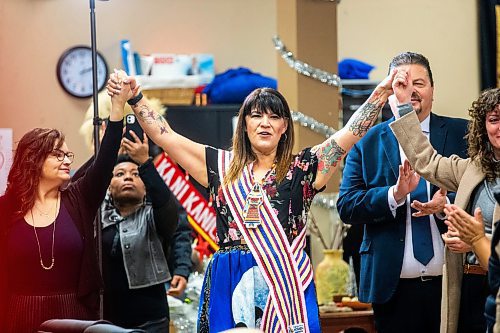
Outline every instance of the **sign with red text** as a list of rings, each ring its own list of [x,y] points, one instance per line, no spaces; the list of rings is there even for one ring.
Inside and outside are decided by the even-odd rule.
[[[187,212],[188,220],[195,231],[201,235],[210,245],[215,251],[219,248],[216,242],[216,213],[214,209],[187,178],[182,171],[167,155],[163,154],[160,159],[156,162],[156,167],[160,175],[166,184]]]

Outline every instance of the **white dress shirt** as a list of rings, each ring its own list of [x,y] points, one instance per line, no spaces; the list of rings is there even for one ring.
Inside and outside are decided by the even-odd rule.
[[[396,216],[396,209],[406,203],[406,223],[405,244],[403,262],[400,278],[415,278],[423,276],[433,276],[442,275],[444,260],[444,244],[435,220],[434,215],[429,215],[434,253],[434,256],[426,266],[415,259],[413,252],[412,236],[411,219],[410,194],[408,194],[406,200],[399,203],[396,202],[393,192],[395,185],[388,190],[388,200],[389,206],[394,216]],[[430,115],[421,122],[421,127],[424,134],[429,138],[430,126]],[[406,156],[399,145],[401,161],[406,160]],[[426,180],[428,199],[430,192],[430,184]]]

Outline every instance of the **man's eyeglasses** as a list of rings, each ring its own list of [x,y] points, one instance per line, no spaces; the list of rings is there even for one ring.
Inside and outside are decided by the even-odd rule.
[[[59,149],[54,149],[52,153],[57,159],[57,160],[61,162],[65,160],[64,159],[66,156],[70,162],[73,162],[74,160],[74,153],[72,152],[67,152],[67,153]]]

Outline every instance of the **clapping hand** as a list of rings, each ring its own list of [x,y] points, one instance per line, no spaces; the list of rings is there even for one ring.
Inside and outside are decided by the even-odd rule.
[[[444,210],[447,216],[446,224],[457,232],[459,238],[464,242],[470,246],[474,245],[475,242],[485,236],[483,217],[480,208],[476,208],[473,216],[472,216],[459,207],[453,204],[446,204]]]
[[[446,233],[442,234],[442,238],[445,244],[450,250],[451,251],[455,253],[464,253],[472,251],[472,247],[460,239],[459,234],[457,231],[452,228],[449,227],[448,231]]]
[[[407,194],[413,191],[417,188],[420,178],[420,177],[412,168],[408,160],[405,160],[402,165],[399,166],[399,176],[396,184],[394,188],[394,197],[397,202],[399,202],[408,195]]]
[[[415,200],[411,203],[411,207],[418,211],[414,213],[413,212],[412,216],[419,217],[433,214],[443,212],[444,209],[447,202],[446,196],[447,192],[446,190],[440,188],[433,196],[431,200],[425,203],[421,203],[420,201]]]

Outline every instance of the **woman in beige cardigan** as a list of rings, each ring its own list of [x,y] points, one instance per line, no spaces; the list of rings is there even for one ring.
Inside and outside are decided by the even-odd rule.
[[[411,77],[406,73],[398,73],[393,83],[393,88],[398,104],[398,112],[394,112],[398,119],[390,125],[410,163],[416,172],[432,183],[444,189],[457,192],[455,201],[455,205],[470,213],[474,212],[479,198],[484,202],[494,184],[499,182],[500,176],[499,164],[500,156],[500,132],[499,117],[500,89],[494,89],[484,92],[478,100],[473,103],[469,111],[471,118],[467,138],[469,159],[462,159],[455,155],[447,158],[438,154],[421,131],[419,121],[411,103],[413,88]],[[442,236],[446,244],[443,283],[441,332],[451,333],[476,331],[471,327],[464,328],[463,316],[475,313],[474,319],[480,320],[483,312],[485,296],[478,295],[482,300],[476,300],[476,304],[483,304],[479,307],[467,307],[471,301],[461,303],[462,281],[466,287],[471,276],[476,282],[471,283],[477,285],[477,278],[481,276],[464,273],[481,272],[479,266],[468,265],[475,256],[464,252],[478,251],[477,257],[489,258],[489,239],[483,236],[470,246],[457,238],[458,233],[451,227],[449,232]],[[491,235],[492,221],[500,220],[500,206],[492,200],[485,205],[494,209],[482,210],[483,215],[489,217],[487,232]],[[483,275],[481,283],[487,284],[486,277]],[[487,285],[479,287],[480,291],[484,288],[487,293]],[[463,312],[459,326],[459,312]],[[478,331],[484,332],[485,328],[477,327]],[[447,208],[457,210],[453,206]],[[484,253],[483,249],[487,249],[488,253]]]

